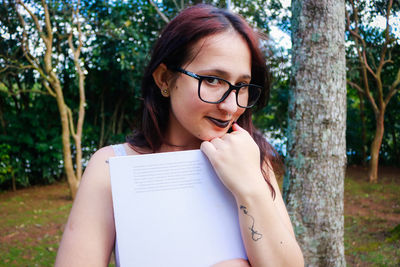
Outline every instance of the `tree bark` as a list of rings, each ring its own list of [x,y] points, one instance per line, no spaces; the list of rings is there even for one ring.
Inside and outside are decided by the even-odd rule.
[[[70,139],[71,135],[69,125],[68,112],[67,108],[65,104],[62,88],[60,84],[56,82],[54,88],[57,93],[56,99],[59,111],[61,123],[62,133],[63,152],[64,168],[69,186],[72,199],[76,199],[75,198],[79,184],[79,182],[75,173],[72,161],[72,157]]]
[[[343,194],[346,157],[345,131],[346,127],[346,88],[344,35],[345,25],[345,7],[344,0],[292,0],[292,66],[291,89],[289,100],[288,143],[288,153],[285,164],[287,169],[284,181],[284,198],[307,266],[345,266],[343,238],[344,227],[343,206]]]
[[[371,145],[371,158],[369,170],[368,174],[369,180],[372,183],[377,183],[378,177],[378,176],[379,154],[382,142],[384,131],[384,116],[385,110],[382,110],[382,112],[379,112],[376,116],[376,128],[375,135],[373,141]]]

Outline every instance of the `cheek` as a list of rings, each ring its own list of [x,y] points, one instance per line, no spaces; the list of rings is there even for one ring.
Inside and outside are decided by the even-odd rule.
[[[173,90],[170,95],[171,101],[172,110],[176,113],[175,116],[183,118],[186,117],[192,117],[197,113],[199,114],[204,108],[204,104],[199,98],[197,92],[194,88],[190,88],[180,87],[175,86]]]
[[[234,120],[237,121],[240,116],[244,113],[246,109],[242,108],[238,108],[237,112],[234,114],[234,118],[235,116]]]

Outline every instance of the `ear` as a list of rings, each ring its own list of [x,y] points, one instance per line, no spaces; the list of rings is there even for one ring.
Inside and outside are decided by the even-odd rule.
[[[158,65],[158,66],[152,74],[154,80],[156,84],[159,88],[161,92],[161,94],[165,97],[169,97],[169,89],[170,73],[168,69],[164,63],[162,63]]]

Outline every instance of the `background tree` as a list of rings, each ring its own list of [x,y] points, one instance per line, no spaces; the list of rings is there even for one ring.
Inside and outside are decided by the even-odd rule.
[[[365,5],[365,2],[354,3],[353,0],[349,1],[351,7],[348,13],[346,12],[347,29],[354,41],[359,68],[361,74],[357,82],[351,76],[348,80],[348,84],[359,92],[360,96],[360,107],[363,102],[362,95],[367,98],[372,108],[375,119],[375,134],[370,149],[370,153],[371,157],[368,175],[370,182],[377,182],[378,174],[379,154],[384,134],[384,119],[386,110],[390,100],[396,94],[400,87],[400,69],[397,65],[394,70],[395,76],[390,80],[384,78],[384,68],[393,68],[387,64],[393,64],[397,59],[392,58],[392,50],[399,40],[394,35],[391,29],[390,24],[391,13],[393,8],[393,0],[386,1],[380,6],[381,10],[385,10],[384,15],[386,19],[386,26],[383,34],[375,34],[376,38],[371,38],[371,28],[359,25],[362,23],[360,16],[359,7]]]
[[[312,266],[345,266],[343,235],[344,228],[343,209],[343,187],[346,158],[345,132],[346,124],[346,95],[344,34],[345,26],[344,1],[324,0],[293,0],[292,5],[292,67],[291,90],[289,98],[288,145],[288,154],[286,160],[287,172],[284,179],[284,195],[297,238],[302,248],[306,264]]]
[[[24,57],[28,64],[21,64],[16,67],[22,69],[29,68],[35,70],[39,75],[41,82],[47,93],[56,100],[61,122],[63,151],[63,162],[66,175],[71,192],[72,197],[74,198],[82,175],[82,149],[81,142],[83,125],[85,110],[84,74],[81,66],[80,57],[81,49],[83,44],[82,40],[81,23],[79,16],[79,0],[76,7],[70,7],[72,11],[72,17],[61,23],[52,23],[52,16],[58,16],[51,11],[58,11],[57,8],[63,12],[67,6],[60,3],[56,6],[49,10],[47,3],[43,0],[41,6],[34,2],[29,2],[25,3],[21,1],[16,1],[15,10],[19,20],[21,36],[19,43]],[[65,101],[63,86],[59,76],[59,54],[57,49],[60,45],[59,33],[63,30],[56,26],[60,26],[70,32],[66,32],[69,48],[72,52],[73,60],[78,79],[79,98],[78,117],[75,127],[72,110]],[[74,141],[74,148],[71,147],[70,138],[72,137]],[[75,167],[72,161],[72,154],[75,153]],[[74,36],[75,32],[77,39],[77,45],[75,48]],[[74,31],[74,23],[76,23],[76,31]],[[43,54],[39,51],[44,49]],[[6,68],[10,67],[12,65],[7,65]]]

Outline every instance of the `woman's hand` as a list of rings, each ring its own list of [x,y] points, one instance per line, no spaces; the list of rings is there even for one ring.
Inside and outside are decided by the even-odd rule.
[[[218,263],[212,266],[213,267],[251,267],[251,266],[247,260],[243,259],[231,259],[233,260],[229,260]]]
[[[303,259],[301,251],[295,239],[292,227],[274,175],[272,170],[269,170],[269,178],[276,192],[276,197],[274,201],[260,169],[260,152],[257,145],[247,131],[246,131],[234,123],[233,128],[234,132],[201,144],[201,149],[207,156],[220,179],[235,197],[239,211],[239,220],[243,241],[249,261],[252,266],[304,266]],[[217,267],[230,266],[228,262],[223,262]]]
[[[234,131],[226,134],[220,138],[216,138],[210,141],[204,141],[201,145],[200,149],[206,154],[218,176],[224,184],[232,193],[235,196],[248,194],[256,189],[263,189],[266,184],[263,178],[260,167],[260,152],[258,147],[248,132],[235,123],[231,126]]]

